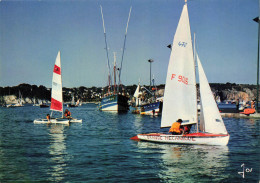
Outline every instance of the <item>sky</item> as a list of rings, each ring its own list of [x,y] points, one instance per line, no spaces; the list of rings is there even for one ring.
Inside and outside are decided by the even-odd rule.
[[[183,6],[185,0],[77,0],[71,1],[51,0],[22,0],[18,1],[10,0],[0,0],[0,86],[14,86],[25,83],[51,87],[52,73],[56,57],[60,49],[61,53],[62,81],[64,87],[94,86],[101,87],[108,85],[107,77],[108,72],[104,36],[100,6],[102,4],[105,23],[110,63],[114,60],[112,52],[116,52],[118,67],[121,61],[126,25],[131,5],[132,9],[128,30],[121,79],[123,84],[128,85],[138,84],[139,80],[143,84],[150,84],[150,67],[148,60],[153,58],[152,71],[156,85],[165,84],[167,69],[171,50],[166,46],[172,43]],[[221,83],[256,84],[258,25],[252,20],[259,15],[259,0],[188,0],[188,9],[192,34],[196,32],[196,47],[208,79],[210,83]]]

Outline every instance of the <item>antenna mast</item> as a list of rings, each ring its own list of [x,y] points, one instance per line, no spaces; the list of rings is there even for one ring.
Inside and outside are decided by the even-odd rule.
[[[120,68],[119,73],[119,86],[121,85],[121,74],[122,66],[124,55],[125,46],[126,42],[126,38],[127,34],[128,26],[130,19],[132,7],[131,5],[130,9],[127,23],[126,28],[125,36],[124,40],[123,49],[122,55]],[[118,86],[118,88],[119,91],[119,87]]]
[[[102,7],[100,4],[101,13],[102,17],[103,27],[105,40],[105,44],[106,48],[105,46],[107,56],[107,60],[108,74],[108,83],[109,81],[108,93],[110,93],[111,78],[110,65],[108,51],[106,36],[105,26],[103,14]]]

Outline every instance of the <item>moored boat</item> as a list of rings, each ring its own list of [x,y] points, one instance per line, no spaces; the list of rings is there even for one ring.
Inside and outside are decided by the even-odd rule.
[[[128,111],[129,108],[128,103],[128,97],[120,94],[114,94],[107,96],[103,97],[100,104],[99,109],[103,111]]]
[[[124,43],[122,55],[121,66],[117,68],[116,61],[116,52],[114,52],[114,57],[113,78],[113,86],[112,83],[109,58],[109,57],[107,44],[105,26],[103,13],[102,6],[100,6],[103,25],[104,34],[106,50],[107,61],[108,73],[108,85],[106,93],[103,97],[102,95],[101,101],[99,105],[99,110],[104,111],[126,112],[130,109],[129,108],[128,102],[129,98],[125,92],[120,78],[122,69],[122,65],[124,54],[128,25],[130,18],[131,12],[131,8],[130,8],[126,29]],[[121,91],[120,90],[120,86],[121,88],[122,86]]]
[[[136,114],[147,115],[152,115],[154,116],[161,115],[162,107],[162,100],[158,100],[155,95],[155,94],[151,92],[143,86],[144,87],[140,87],[140,83],[139,83],[133,96],[135,100],[136,101],[132,102],[132,106],[133,108],[132,113]],[[149,95],[152,97],[148,98],[148,96]],[[146,92],[146,91],[149,93],[148,95]],[[145,89],[143,92],[142,89]]]

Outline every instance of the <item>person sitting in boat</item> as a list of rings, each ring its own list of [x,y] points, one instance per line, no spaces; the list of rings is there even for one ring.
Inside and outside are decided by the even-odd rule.
[[[185,134],[189,134],[191,129],[192,125],[184,125],[183,128],[183,133]]]
[[[183,120],[179,119],[177,121],[173,123],[169,131],[171,133],[174,135],[181,135],[183,132],[183,128],[181,126],[182,121]]]
[[[66,109],[64,114],[66,118],[71,118],[71,112],[67,109]]]
[[[49,123],[50,121],[50,115],[48,114],[47,113],[46,118],[48,121]]]

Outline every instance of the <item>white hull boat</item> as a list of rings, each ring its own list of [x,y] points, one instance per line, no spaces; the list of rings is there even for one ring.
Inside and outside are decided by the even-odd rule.
[[[158,133],[152,133],[148,134],[138,134],[137,136],[130,138],[133,140],[139,140],[156,142],[160,143],[164,143],[183,144],[188,144],[207,145],[219,145],[224,146],[228,144],[229,138],[231,136],[227,135],[215,134],[197,133],[193,133],[185,135],[173,135]]]
[[[67,119],[62,119],[56,118],[58,119],[50,119],[49,121],[46,119],[38,119],[34,120],[34,123],[37,124],[45,124],[43,123],[48,124],[54,124],[52,123],[57,124],[69,124],[69,120]]]
[[[193,48],[192,43],[187,4],[185,2],[173,41],[172,45],[172,49],[169,61],[168,69],[165,87],[163,107],[161,123],[161,128],[171,127],[173,123],[180,119],[184,122],[180,124],[185,127],[185,125],[191,126],[196,124],[197,129],[195,133],[191,133],[179,135],[174,135],[157,133],[141,134],[131,138],[133,140],[140,140],[163,143],[186,144],[220,145],[227,145],[230,137],[227,131],[223,120],[220,114],[215,100],[211,90],[206,76],[198,55],[195,50],[195,43]],[[196,84],[195,63],[197,61],[198,68],[200,96],[200,115],[198,115],[197,94]]]

